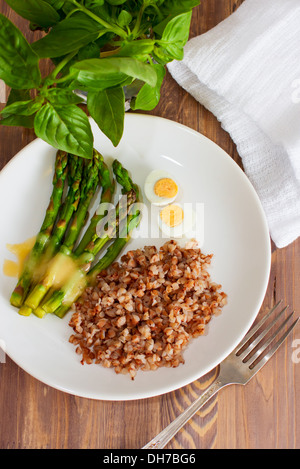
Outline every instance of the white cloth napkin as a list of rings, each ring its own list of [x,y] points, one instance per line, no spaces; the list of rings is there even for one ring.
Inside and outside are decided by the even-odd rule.
[[[168,69],[175,80],[197,100],[213,113],[236,144],[244,166],[244,170],[259,196],[266,215],[271,236],[276,246],[280,248],[288,245],[300,236],[300,0],[245,0],[236,12],[208,32],[192,39],[186,44],[184,60],[170,62]]]

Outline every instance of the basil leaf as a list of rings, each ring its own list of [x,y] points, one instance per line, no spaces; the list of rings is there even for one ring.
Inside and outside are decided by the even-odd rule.
[[[80,48],[77,53],[65,66],[61,71],[61,75],[64,76],[68,74],[70,69],[71,65],[79,61],[89,58],[95,58],[100,56],[100,49],[98,45],[94,42],[92,42]],[[57,65],[62,61],[64,57],[55,57],[57,58],[52,58],[52,62],[56,65]],[[60,86],[66,87],[66,82],[61,83],[63,84],[57,84]]]
[[[192,12],[191,11],[174,16],[170,15],[166,19],[154,27],[155,32],[161,35],[161,39],[156,41],[153,51],[153,56],[156,61],[162,64],[165,64],[175,59],[182,60],[184,53],[184,46],[187,41],[189,36],[190,24]]]
[[[38,58],[22,34],[7,17],[1,14],[0,15],[0,77],[9,87],[17,89],[29,89],[38,87],[41,81],[41,76],[38,64]]]
[[[128,56],[136,58],[149,54],[152,52],[155,43],[153,40],[149,39],[139,39],[141,40],[129,41],[124,41],[119,52],[113,56],[116,57],[128,57]]]
[[[60,105],[77,104],[81,103],[84,100],[77,95],[71,90],[62,88],[55,87],[57,88],[53,88],[49,89],[46,95],[47,100],[51,103],[55,105],[58,104]]]
[[[34,122],[34,127],[36,135],[54,147],[74,154],[86,158],[91,158],[93,150],[93,136],[88,118],[84,111],[74,104],[68,105],[54,105],[47,102],[37,113]]]
[[[22,17],[40,26],[46,28],[52,26],[60,20],[60,17],[57,12],[48,2],[41,0],[6,0],[7,4]]]
[[[158,45],[159,46],[154,46],[153,53],[153,57],[156,62],[162,65],[164,65],[173,60],[174,60],[174,57],[173,57],[162,47]]]
[[[60,10],[63,6],[65,2],[65,0],[43,0],[52,6],[55,10]]]
[[[168,13],[173,14],[177,14],[189,11],[190,10],[199,5],[200,5],[201,1],[199,0],[181,0],[179,3],[178,0],[165,0],[161,6],[161,10],[164,14]]]
[[[6,118],[12,115],[19,115],[29,116],[34,114],[39,110],[42,105],[43,100],[39,98],[35,99],[32,99],[24,101],[17,101],[11,104],[5,106],[3,110],[0,113],[0,115],[4,118]]]
[[[109,3],[111,5],[120,5],[126,2],[128,0],[106,0],[108,4]]]
[[[11,89],[6,104],[9,105],[17,101],[22,101],[29,100],[30,98],[30,92],[29,90],[15,89]]]
[[[77,77],[70,82],[68,86],[70,89],[75,90],[79,89],[82,91],[95,91],[107,89],[113,87],[120,85],[127,84],[128,76],[124,74],[107,74],[95,76],[95,75],[83,70],[84,71],[77,72]]]
[[[179,61],[183,59],[184,54],[183,45],[175,43],[170,43],[164,47],[158,48],[154,48],[154,52],[159,59],[160,59],[164,62],[169,62],[175,59]]]
[[[0,125],[9,126],[16,126],[28,128],[33,128],[34,126],[34,115],[28,116],[20,115],[12,115],[0,120]]]
[[[160,98],[160,91],[163,80],[166,72],[165,67],[159,64],[154,64],[153,66],[157,73],[157,82],[155,87],[151,87],[146,82],[143,86],[138,93],[136,97],[132,99],[131,104],[131,109],[135,110],[139,109],[141,110],[145,110],[149,111],[155,108],[159,102]]]
[[[167,25],[163,33],[162,40],[169,42],[180,42],[184,44],[187,42],[189,35],[189,31],[192,13],[193,12],[187,12],[179,15],[170,20]]]
[[[128,26],[132,20],[132,15],[128,12],[126,10],[122,10],[118,16],[117,22],[121,27]]]
[[[4,118],[2,114],[2,118],[0,121],[0,125],[13,126],[19,126],[27,128],[33,128],[34,124],[34,115],[27,116],[21,115],[11,115]],[[23,101],[30,100],[30,90],[15,89],[11,89],[8,97],[7,104],[5,109],[12,104],[19,101]]]
[[[52,28],[50,32],[45,36],[32,44],[33,50],[42,58],[53,58],[63,56],[88,44],[98,38],[100,32],[104,33],[105,31],[101,25],[85,14],[81,12],[72,14],[72,16],[63,20]]]
[[[79,50],[74,59],[78,62],[86,59],[93,58],[98,58],[100,55],[100,49],[99,45],[95,42],[91,42],[79,49]]]
[[[163,32],[161,40],[156,41],[160,47],[161,46],[162,50],[159,50],[159,48],[155,49],[155,54],[159,57],[163,59],[164,57],[169,60],[171,59],[182,60],[184,52],[183,48],[187,41],[189,36],[190,25],[192,13],[190,10],[189,12],[183,13],[171,19],[167,24]]]
[[[90,59],[84,60],[73,65],[70,69],[77,73],[76,81],[79,86],[82,85],[87,88],[94,89],[104,89],[118,85],[124,82],[128,77],[137,78],[147,83],[151,86],[155,86],[157,79],[157,75],[154,69],[148,64],[146,64],[134,58],[122,57],[115,58],[110,56],[109,58],[97,59]]]
[[[112,19],[111,6],[105,2],[104,1],[103,5],[97,5],[93,6],[92,11],[92,12],[105,21],[109,23]]]
[[[84,3],[87,8],[92,8],[96,6],[102,6],[104,4],[104,0],[85,0],[85,2]]]
[[[114,146],[117,146],[121,139],[124,127],[125,103],[125,95],[122,87],[116,87],[104,90],[94,91],[95,92],[89,91],[87,98],[87,106],[90,114],[104,134],[110,139]]]

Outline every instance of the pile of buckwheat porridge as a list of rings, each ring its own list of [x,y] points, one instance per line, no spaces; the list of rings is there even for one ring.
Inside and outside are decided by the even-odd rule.
[[[192,339],[204,334],[206,326],[214,315],[219,314],[222,308],[227,302],[227,296],[222,290],[221,285],[213,282],[208,271],[213,255],[203,255],[195,240],[189,241],[185,247],[180,247],[176,241],[170,240],[158,249],[154,246],[146,246],[142,249],[131,250],[121,257],[120,262],[115,262],[99,275],[95,286],[87,288],[80,299],[75,305],[69,324],[74,331],[69,340],[76,346],[76,351],[81,357],[81,364],[90,364],[94,363],[113,368],[116,373],[128,373],[133,380],[138,370],[155,370],[161,367],[176,367],[184,362],[183,352]]]

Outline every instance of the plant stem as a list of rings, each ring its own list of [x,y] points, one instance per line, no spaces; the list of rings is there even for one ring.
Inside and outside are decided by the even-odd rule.
[[[113,25],[107,22],[100,17],[96,15],[85,7],[77,2],[76,0],[67,0],[71,3],[75,5],[78,9],[79,10],[83,12],[90,17],[103,26],[108,30],[112,31],[113,32],[119,36],[125,38],[127,37],[127,34],[123,29],[116,25]]]
[[[132,31],[132,36],[134,37],[138,36],[139,29],[140,27],[143,14],[146,7],[146,5],[142,5],[142,6],[138,14],[136,22],[133,30]]]
[[[72,71],[74,72],[68,74],[63,77],[56,80],[55,79],[55,83],[62,83],[69,80],[76,75],[76,71]]]
[[[67,18],[71,17],[71,15],[78,11],[80,11],[80,10],[79,8],[75,8],[75,9],[70,11],[66,16],[65,19],[69,19]]]
[[[102,52],[100,52],[100,57],[103,58],[111,56],[116,54],[120,51],[121,47],[117,47],[116,49],[108,51]]]
[[[54,79],[56,78],[58,74],[69,61],[78,53],[78,49],[76,50],[71,52],[67,55],[62,60],[55,68],[51,74],[48,76]]]
[[[64,57],[61,61],[54,69],[45,79],[43,85],[40,90],[41,94],[47,89],[47,87],[52,85],[55,83],[59,83],[67,80],[71,78],[74,73],[66,75],[66,76],[59,79],[55,79],[59,73],[70,60],[77,54],[78,50],[74,51],[73,51]]]

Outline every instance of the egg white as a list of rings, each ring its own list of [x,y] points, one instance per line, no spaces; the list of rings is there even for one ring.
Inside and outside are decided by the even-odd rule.
[[[157,196],[154,191],[154,187],[157,181],[163,178],[169,178],[173,180],[176,184],[179,190],[178,184],[175,178],[166,171],[157,169],[159,170],[153,170],[147,177],[144,184],[144,190],[146,198],[154,205],[159,206],[163,206],[168,204],[174,202],[179,192],[173,197],[169,198]]]

